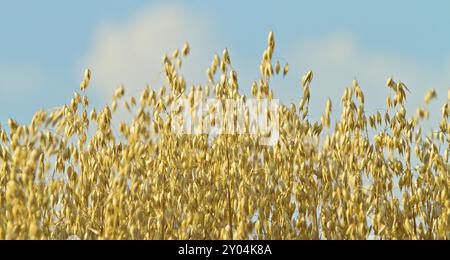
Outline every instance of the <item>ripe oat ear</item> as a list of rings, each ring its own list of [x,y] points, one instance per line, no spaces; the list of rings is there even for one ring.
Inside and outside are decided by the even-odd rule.
[[[275,71],[277,75],[279,74],[281,69],[281,65],[279,61],[278,60],[275,66]]]
[[[98,104],[90,104],[86,90],[91,80],[91,70],[86,68],[80,88],[66,104],[55,108],[36,112],[28,124],[10,118],[0,129],[0,239],[64,239],[76,240],[105,239],[209,239],[356,239],[450,239],[449,160],[449,140],[450,90],[439,114],[430,113],[425,105],[436,99],[440,91],[432,89],[425,94],[423,106],[414,111],[407,110],[408,88],[401,81],[389,78],[385,84],[390,88],[385,108],[373,110],[365,107],[364,82],[352,81],[350,87],[344,89],[339,108],[334,97],[328,98],[319,119],[314,114],[322,108],[309,105],[314,96],[314,88],[310,88],[314,75],[312,71],[306,72],[301,81],[302,96],[298,106],[279,104],[268,109],[264,104],[276,103],[277,88],[273,88],[271,78],[281,73],[281,62],[274,62],[275,36],[270,31],[259,68],[261,75],[249,85],[238,84],[238,71],[233,68],[228,50],[224,50],[221,57],[216,54],[207,70],[208,82],[201,85],[193,83],[180,72],[181,60],[191,52],[188,43],[163,58],[165,84],[158,86],[146,86],[138,100],[120,84],[112,95],[111,105],[98,108]],[[421,122],[428,117],[440,122],[429,132]],[[128,110],[129,121],[121,117],[121,109]],[[290,66],[285,63],[282,76],[287,76]],[[242,109],[233,105],[239,101],[245,105]],[[251,99],[240,90],[251,92]],[[340,116],[333,116],[333,111],[341,111]],[[239,132],[230,126],[239,125]]]
[[[429,89],[425,95],[424,100],[427,105],[431,103],[430,102],[434,99],[437,98],[437,94],[435,89],[430,89],[430,91]]]
[[[283,77],[286,77],[287,73],[288,75],[289,69],[289,65],[290,64],[286,63],[283,70]]]
[[[188,56],[190,53],[190,47],[189,43],[186,42],[182,50],[182,52],[184,56]]]

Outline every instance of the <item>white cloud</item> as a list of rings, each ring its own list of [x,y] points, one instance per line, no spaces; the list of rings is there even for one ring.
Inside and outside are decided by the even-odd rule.
[[[311,69],[316,73],[312,88],[312,99],[316,107],[325,104],[325,100],[330,96],[338,103],[345,88],[351,85],[351,81],[356,78],[360,83],[367,97],[366,106],[371,109],[384,107],[385,98],[389,91],[385,84],[388,77],[392,76],[405,82],[412,92],[409,97],[410,101],[407,106],[411,109],[423,104],[423,95],[429,88],[434,87],[443,97],[439,102],[444,102],[447,90],[450,85],[450,62],[441,66],[435,63],[430,64],[380,50],[371,50],[363,48],[353,35],[342,33],[335,33],[322,38],[304,42],[297,45],[290,57],[296,67],[304,71]],[[314,115],[320,115],[321,111]]]
[[[194,80],[193,84],[206,80],[205,71],[212,59],[216,45],[214,43],[217,38],[212,27],[212,21],[202,14],[185,7],[173,6],[165,6],[149,8],[141,11],[124,23],[118,24],[107,24],[100,27],[97,31],[92,47],[83,63],[91,67],[93,72],[93,78],[92,85],[101,98],[108,99],[113,93],[118,84],[124,84],[129,93],[138,94],[148,84],[155,88],[159,88],[165,81],[164,75],[159,73],[163,70],[162,59],[164,53],[170,54],[177,48],[182,48],[187,40],[191,46],[191,55],[184,61],[183,70],[187,80]]]

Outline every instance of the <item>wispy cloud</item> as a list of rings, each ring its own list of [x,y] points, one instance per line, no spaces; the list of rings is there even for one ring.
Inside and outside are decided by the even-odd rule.
[[[212,27],[213,21],[202,14],[185,7],[168,5],[148,8],[139,12],[123,23],[110,24],[102,25],[97,31],[92,47],[83,62],[92,68],[93,74],[93,79],[92,83],[101,98],[109,98],[118,84],[124,84],[129,93],[137,94],[148,84],[158,88],[165,83],[165,76],[161,73],[163,69],[162,58],[165,53],[171,54],[177,48],[181,48],[187,40],[191,44],[192,54],[182,65],[188,81],[206,81],[205,71],[211,61],[218,38]]]
[[[445,101],[447,90],[450,85],[450,59],[440,65],[435,63],[431,64],[424,61],[414,60],[397,54],[382,50],[365,49],[355,36],[349,33],[336,33],[300,43],[291,52],[290,59],[296,68],[301,68],[302,72],[310,69],[316,72],[312,92],[312,101],[317,105],[325,104],[325,100],[330,97],[338,102],[346,87],[350,86],[353,79],[357,79],[365,92],[367,97],[367,107],[373,109],[385,106],[385,98],[389,91],[386,85],[387,78],[391,76],[406,83],[412,92],[409,96],[410,101],[408,105],[411,109],[423,104],[423,95],[430,88],[435,88],[441,96],[439,105]],[[437,109],[437,105],[431,108]]]

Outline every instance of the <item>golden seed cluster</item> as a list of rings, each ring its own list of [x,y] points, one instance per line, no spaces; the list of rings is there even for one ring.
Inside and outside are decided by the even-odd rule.
[[[211,96],[220,99],[247,100],[239,91],[238,74],[232,68],[230,54],[226,48],[220,56],[216,55],[207,71],[208,85],[188,88],[181,72],[182,60],[191,53],[188,43],[162,59],[167,83],[157,91],[147,87],[140,96],[125,100],[125,89],[122,85],[115,91],[111,104],[98,111],[90,107],[86,92],[91,80],[91,70],[86,70],[80,88],[69,104],[51,111],[38,111],[27,126],[10,119],[5,127],[0,126],[0,239],[66,239],[74,235],[84,239],[450,239],[449,138],[450,90],[441,114],[430,115],[425,106],[412,113],[404,108],[409,91],[405,84],[392,78],[386,82],[392,93],[386,98],[386,109],[369,114],[365,109],[365,98],[362,88],[356,80],[345,91],[341,100],[342,114],[332,126],[331,121],[333,106],[331,100],[327,101],[324,114],[319,121],[310,122],[308,117],[311,84],[315,75],[310,71],[302,77],[299,90],[304,93],[299,105],[282,106],[279,110],[279,140],[275,146],[261,146],[258,136],[241,134],[211,134],[184,135],[171,132],[172,118],[183,111],[171,110],[171,104],[183,96],[193,104],[196,100]],[[261,77],[252,84],[251,93],[254,98],[274,99],[270,78],[287,75],[290,65],[272,60],[275,49],[274,33],[270,32],[260,66]],[[116,127],[112,122],[120,101],[133,117],[131,124],[121,123]],[[422,132],[421,121],[431,116],[441,121],[436,129],[428,133]],[[426,105],[438,96],[437,90],[429,90],[424,99]]]

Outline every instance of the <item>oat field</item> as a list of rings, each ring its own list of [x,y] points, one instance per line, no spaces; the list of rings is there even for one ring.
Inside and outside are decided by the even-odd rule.
[[[286,240],[309,239],[337,240],[344,239],[450,239],[449,155],[450,143],[450,89],[430,90],[424,98],[426,104],[434,102],[437,95],[447,97],[440,114],[430,114],[425,106],[413,111],[406,111],[405,103],[410,93],[406,85],[396,78],[389,78],[385,87],[390,89],[385,108],[370,113],[365,110],[364,88],[355,79],[343,93],[340,104],[332,104],[330,98],[325,108],[309,107],[315,73],[311,71],[299,76],[298,90],[304,94],[297,104],[283,105],[266,114],[269,120],[277,120],[277,141],[272,145],[262,145],[261,136],[268,137],[274,132],[257,131],[251,135],[247,133],[252,126],[248,116],[243,117],[244,133],[182,133],[173,131],[173,124],[186,112],[195,120],[199,115],[193,105],[188,112],[173,108],[174,103],[184,98],[192,105],[205,99],[246,101],[276,99],[276,90],[271,87],[271,79],[291,73],[287,64],[274,59],[275,39],[271,31],[260,65],[260,78],[252,84],[250,98],[241,94],[238,77],[227,50],[213,58],[211,66],[207,69],[208,85],[187,86],[180,68],[191,50],[188,44],[163,58],[167,85],[146,87],[140,96],[126,98],[126,87],[118,86],[109,105],[96,111],[89,102],[90,80],[96,73],[87,69],[80,87],[68,104],[56,109],[37,111],[29,124],[23,125],[12,119],[0,128],[0,239],[67,239],[75,236],[81,239],[200,239],[281,239]],[[431,131],[425,131],[423,121],[431,117],[440,121]],[[313,122],[307,115],[311,109],[323,110],[323,117]],[[133,116],[130,122],[113,123],[120,120],[119,109]],[[236,110],[223,108],[220,113],[237,121]],[[333,121],[332,114],[340,105],[342,114]],[[209,123],[213,126],[218,123],[213,119]],[[214,118],[206,114],[203,119]]]

